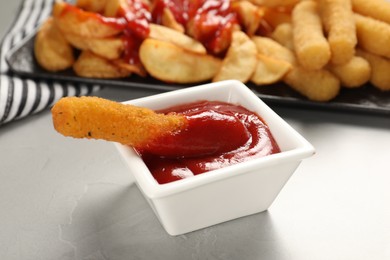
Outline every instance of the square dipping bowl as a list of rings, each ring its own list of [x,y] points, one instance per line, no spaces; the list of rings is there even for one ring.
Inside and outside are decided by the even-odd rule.
[[[139,155],[130,147],[119,144],[115,144],[130,173],[134,175],[136,184],[148,202],[168,234],[173,235],[178,235],[193,231],[231,220],[267,210],[303,159],[309,157],[314,154],[315,150],[311,144],[307,141],[262,101],[249,89],[239,81],[230,80],[197,86],[124,102],[138,106],[146,107],[157,110],[173,106],[202,100],[221,101],[240,105],[257,114],[265,121],[280,148],[281,152],[218,169],[166,184],[159,184],[155,179]]]

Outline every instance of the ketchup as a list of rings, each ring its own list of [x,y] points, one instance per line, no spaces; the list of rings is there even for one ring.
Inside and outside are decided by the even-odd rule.
[[[111,18],[102,16],[101,14],[89,12],[85,12],[79,8],[66,3],[65,12],[75,12],[80,19],[97,19],[102,23],[110,26],[123,32],[122,37],[125,47],[123,58],[128,63],[142,67],[139,57],[139,48],[143,40],[147,38],[150,31],[149,24],[153,22],[161,25],[164,8],[168,8],[172,13],[176,21],[181,24],[187,29],[187,33],[204,45],[208,51],[214,54],[222,54],[228,47],[231,40],[231,35],[235,25],[238,24],[238,20],[237,15],[232,8],[230,0],[157,0],[153,1],[152,10],[149,10],[149,6],[144,0],[125,0],[126,4],[120,6],[115,17]]]
[[[215,54],[220,54],[227,48],[231,40],[231,36],[235,25],[238,24],[238,19],[236,13],[232,9],[230,0],[199,0],[199,5],[196,12],[194,14],[192,22],[193,24],[193,37],[203,43],[206,48],[211,52]]]
[[[144,1],[140,0],[127,0],[127,4],[126,8],[122,8],[118,11],[117,15],[120,19],[124,19],[126,25],[124,29],[123,36],[122,38],[125,46],[124,55],[124,60],[130,64],[138,65],[142,67],[139,57],[139,48],[143,40],[148,37],[150,31],[149,24],[151,21],[151,15],[148,6]]]
[[[124,20],[120,19],[102,16],[101,14],[97,13],[87,12],[79,8],[68,3],[64,2],[64,7],[61,13],[61,15],[66,15],[67,13],[71,13],[75,14],[77,18],[80,22],[84,22],[89,19],[96,19],[103,24],[107,25],[119,30],[123,30],[124,29],[126,25]]]
[[[75,13],[79,19],[96,19],[103,24],[110,26],[113,28],[123,32],[122,37],[125,47],[123,59],[130,64],[135,65],[142,66],[139,57],[138,50],[139,52],[139,47],[143,40],[148,37],[150,29],[149,24],[151,21],[151,16],[148,5],[141,0],[126,0],[128,5],[122,6],[118,10],[116,17],[105,17],[98,13],[86,12],[70,4],[66,3],[62,14],[69,12]]]
[[[188,119],[188,125],[186,129],[178,133],[174,133],[156,140],[147,147],[137,151],[159,184],[167,183],[238,163],[280,152],[280,150],[265,122],[256,114],[239,105],[216,101],[200,101],[196,102],[168,108],[160,111],[162,113],[171,113],[173,112],[182,114]]]
[[[168,8],[170,10],[174,17],[177,22],[181,24],[185,27],[189,20],[189,18],[195,6],[190,0],[155,0],[153,3],[152,14],[152,18],[154,22],[158,24],[162,24],[162,19],[164,8]]]
[[[230,0],[155,0],[152,10],[152,17],[154,22],[161,23],[163,14],[164,8],[168,8],[171,12],[177,22],[183,25],[187,29],[187,33],[194,37],[195,39],[200,41],[211,53],[219,54],[226,49],[231,39],[231,36],[234,25],[238,24],[238,19],[236,14],[232,9]]]

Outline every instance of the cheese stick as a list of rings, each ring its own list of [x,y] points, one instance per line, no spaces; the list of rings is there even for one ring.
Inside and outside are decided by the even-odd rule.
[[[323,34],[322,23],[318,11],[318,4],[314,1],[302,1],[295,6],[292,13],[293,35],[294,50],[295,50],[299,63],[306,69],[312,70],[321,69],[329,62],[331,55],[329,44]]]
[[[54,127],[57,131],[65,136],[77,138],[100,139],[116,142],[135,147],[141,147],[145,145],[149,142],[168,133],[172,133],[185,128],[187,124],[187,120],[183,115],[171,114],[169,115],[159,114],[147,108],[143,108],[95,97],[67,97],[59,100],[51,110],[52,114]]]
[[[355,55],[355,47],[357,43],[356,28],[350,0],[320,0],[320,11],[322,19],[331,51],[331,62],[335,64],[343,64],[348,62]]]

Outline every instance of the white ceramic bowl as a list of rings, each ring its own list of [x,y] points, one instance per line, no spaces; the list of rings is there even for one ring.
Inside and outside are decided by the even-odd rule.
[[[135,153],[133,149],[123,145],[115,144],[139,187],[165,229],[171,235],[179,235],[230,220],[266,210],[274,200],[284,185],[303,159],[313,155],[315,148],[308,142],[246,87],[240,82],[231,80],[203,85],[129,101],[124,103],[156,109],[160,109],[185,103],[203,100],[212,100],[223,101],[235,104],[239,104],[256,113],[266,122],[281,150],[279,153],[252,160],[166,184],[158,184],[140,157]]]

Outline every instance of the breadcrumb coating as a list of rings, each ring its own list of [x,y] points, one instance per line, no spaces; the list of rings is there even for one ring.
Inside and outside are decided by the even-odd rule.
[[[187,124],[187,120],[183,115],[175,114],[166,115],[157,113],[150,109],[117,102],[97,97],[66,97],[59,100],[52,108],[53,125],[56,130],[63,135],[77,138],[100,139],[116,142],[135,147],[142,147],[152,140],[166,134],[175,132],[185,128]]]

